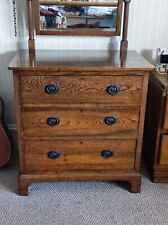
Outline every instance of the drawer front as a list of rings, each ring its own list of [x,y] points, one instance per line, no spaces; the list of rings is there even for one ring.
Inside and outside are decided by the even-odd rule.
[[[123,140],[62,140],[64,141],[59,140],[55,141],[51,140],[43,141],[26,141],[25,144],[25,163],[24,163],[26,171],[50,171],[54,170],[75,169],[94,169],[98,170],[107,169],[115,169],[119,170],[126,169],[133,169],[134,167],[135,150],[136,146],[136,140],[128,140],[127,141]]]
[[[168,135],[162,135],[161,140],[160,156],[160,164],[163,165],[167,165],[168,167]]]
[[[47,108],[39,110],[38,108],[31,111],[27,109],[22,112],[22,118],[23,134],[30,137],[35,136],[39,137],[42,136],[70,136],[74,135],[79,136],[101,136],[124,137],[137,138],[138,123],[139,117],[139,108],[122,108],[107,110],[103,109],[99,110],[91,109],[69,109],[71,108],[61,109],[56,108],[53,110],[47,110]]]
[[[76,103],[93,103],[97,102],[104,103],[112,102],[116,105],[130,105],[137,105],[141,103],[143,76],[21,76],[20,80],[21,90],[21,100],[23,104],[46,104],[67,103],[71,102]]]

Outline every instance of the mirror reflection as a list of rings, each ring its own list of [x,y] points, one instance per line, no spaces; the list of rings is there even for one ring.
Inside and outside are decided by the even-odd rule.
[[[40,4],[41,3],[47,2],[45,3],[50,2],[54,2],[52,3],[59,2],[97,2],[102,3],[100,2],[105,3],[118,3],[118,0],[39,0]]]
[[[52,29],[83,28],[99,28],[107,29],[111,28],[115,30],[116,30],[117,24],[117,7],[108,6],[104,6],[72,5],[40,5],[40,30]],[[107,1],[109,0],[104,0]]]

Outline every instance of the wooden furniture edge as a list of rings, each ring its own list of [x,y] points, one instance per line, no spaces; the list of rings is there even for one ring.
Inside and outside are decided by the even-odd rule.
[[[54,174],[48,174],[50,175],[44,174],[21,174],[19,177],[19,195],[25,196],[28,195],[28,186],[33,183],[46,182],[51,182],[80,181],[125,181],[129,183],[131,187],[130,189],[131,193],[138,193],[140,192],[141,184],[141,175],[138,173],[129,172],[131,173],[118,172],[114,176],[113,171],[102,171],[98,173],[97,172],[92,170],[93,171],[63,171],[57,172]]]
[[[168,183],[168,172],[164,172],[156,171],[155,172],[153,175],[152,179],[153,183]]]
[[[144,121],[146,109],[147,94],[148,90],[148,88],[149,74],[150,76],[149,72],[146,76],[144,75],[143,87],[142,94],[142,101],[140,109],[140,118],[138,132],[137,147],[136,152],[135,167],[135,171],[140,171],[140,167],[141,163],[140,164],[142,152],[143,135],[144,131]]]
[[[16,110],[16,117],[17,125],[18,137],[19,159],[19,171],[22,172],[23,172],[24,168],[23,170],[24,158],[24,149],[23,142],[21,134],[22,134],[21,117],[21,104],[20,93],[19,76],[16,75],[14,71],[14,75],[13,77],[14,81],[15,99],[15,105],[17,106],[15,110]]]

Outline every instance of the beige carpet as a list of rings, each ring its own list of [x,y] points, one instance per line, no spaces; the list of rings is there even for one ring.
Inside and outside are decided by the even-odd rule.
[[[8,166],[0,170],[0,225],[168,225],[168,184],[152,184],[147,177],[143,177],[142,193],[138,194],[132,194],[128,192],[128,187],[126,184],[105,182],[75,182],[34,184],[29,187],[29,197],[20,197],[17,193],[17,181],[18,170],[16,164],[16,163]]]

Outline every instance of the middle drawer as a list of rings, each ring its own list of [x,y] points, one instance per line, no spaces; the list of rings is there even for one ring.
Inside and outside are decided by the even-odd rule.
[[[23,135],[31,137],[32,136],[42,137],[43,136],[69,136],[73,135],[78,136],[101,136],[118,137],[137,138],[139,115],[139,108],[131,107],[120,108],[110,109],[100,109],[70,108],[66,107],[65,109],[59,108],[49,109],[51,108],[42,108],[44,109],[36,108],[23,108],[22,117]]]

